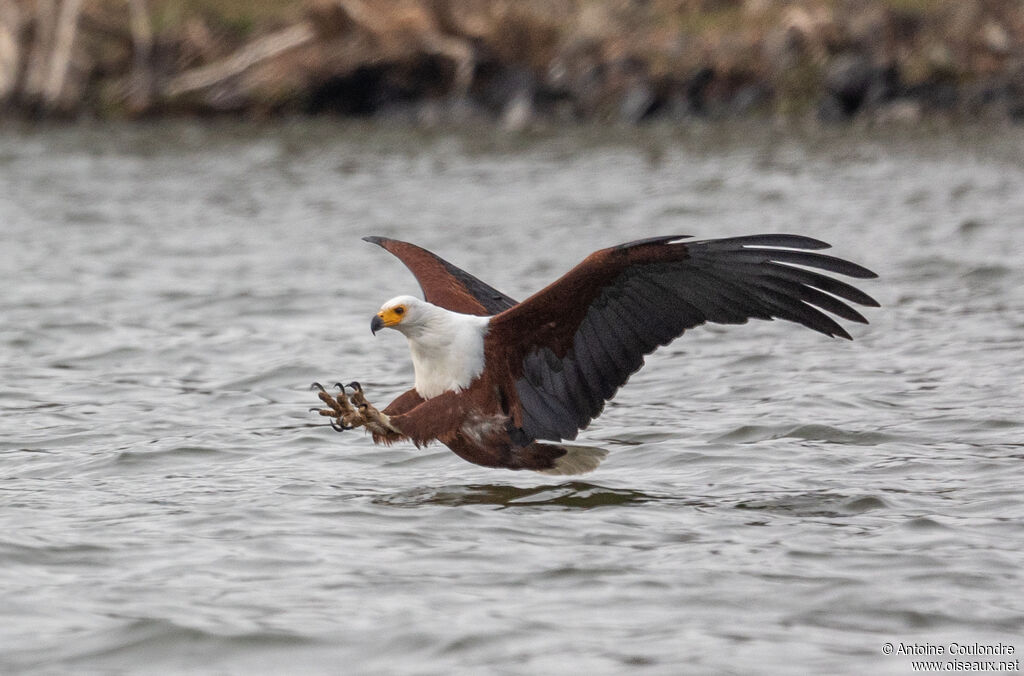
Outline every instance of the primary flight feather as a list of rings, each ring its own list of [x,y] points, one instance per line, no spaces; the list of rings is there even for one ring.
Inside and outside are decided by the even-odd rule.
[[[329,408],[317,409],[338,431],[364,425],[378,444],[409,440],[419,446],[438,439],[466,461],[485,466],[570,475],[593,470],[606,454],[603,450],[564,444],[591,422],[652,351],[702,323],[741,324],[752,318],[790,320],[829,336],[852,338],[828,313],[853,322],[868,323],[849,303],[877,307],[879,303],[857,288],[820,271],[864,279],[877,277],[861,265],[816,252],[830,245],[804,236],[774,234],[694,241],[682,236],[655,237],[597,251],[556,281],[520,303],[428,251],[408,243],[380,237],[364,238],[395,254],[416,276],[426,300],[403,295],[386,302],[370,323],[374,333],[387,327],[403,333],[409,342],[415,374],[415,385],[380,412],[367,402],[358,382],[334,395],[315,383],[320,398]]]

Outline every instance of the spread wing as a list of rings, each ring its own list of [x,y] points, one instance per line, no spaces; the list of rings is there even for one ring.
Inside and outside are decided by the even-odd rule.
[[[814,252],[830,245],[807,237],[780,234],[685,242],[683,237],[661,237],[629,243],[594,253],[560,279],[518,305],[494,317],[484,344],[489,377],[499,384],[502,405],[514,418],[513,440],[521,444],[534,439],[571,439],[602,411],[605,402],[643,365],[643,356],[681,335],[685,330],[705,323],[742,324],[753,318],[790,320],[829,336],[851,337],[827,312],[854,322],[867,323],[865,318],[844,301],[877,307],[879,303],[855,287],[816,270],[860,278],[874,278],[876,273],[848,261]]]
[[[367,236],[364,240],[378,245],[399,258],[414,275],[421,287],[426,301],[451,311],[482,316],[497,314],[516,305],[516,301],[466,272],[423,248],[406,242],[375,236]]]

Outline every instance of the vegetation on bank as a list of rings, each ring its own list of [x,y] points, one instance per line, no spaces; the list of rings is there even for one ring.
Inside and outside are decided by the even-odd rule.
[[[515,128],[539,118],[637,122],[653,118],[720,117],[749,114],[814,115],[830,121],[860,117],[914,121],[926,115],[1024,120],[1024,4],[1016,0],[311,0],[304,2],[248,0],[0,0],[0,105],[12,115],[118,117],[168,115],[323,113],[357,116],[396,116],[420,121],[487,116]]]

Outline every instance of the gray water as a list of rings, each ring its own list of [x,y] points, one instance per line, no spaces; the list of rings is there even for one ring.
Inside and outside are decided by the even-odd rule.
[[[547,132],[525,137],[482,130],[431,133],[314,122],[270,127],[180,124],[7,130],[0,142],[0,673],[309,673],[450,674],[911,673],[911,656],[882,654],[884,643],[1014,645],[1013,658],[1024,652],[1024,415],[1024,271],[1024,134],[1020,130],[779,132],[751,127]],[[336,433],[312,413],[311,381],[361,380],[372,402],[386,403],[412,383],[407,347],[396,332],[370,336],[368,322],[381,301],[418,288],[397,259],[358,238],[376,233],[417,242],[521,299],[600,247],[655,234],[732,235],[792,231],[833,242],[835,252],[881,273],[861,286],[883,303],[848,343],[781,322],[698,328],[653,356],[580,440],[611,451],[598,472],[571,479],[475,467],[440,446],[377,448],[361,432]]]

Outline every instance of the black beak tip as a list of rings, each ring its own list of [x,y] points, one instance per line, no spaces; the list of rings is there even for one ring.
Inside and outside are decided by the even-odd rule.
[[[372,334],[376,335],[376,332],[383,328],[384,324],[383,320],[378,316],[374,316],[372,320],[370,326]]]

